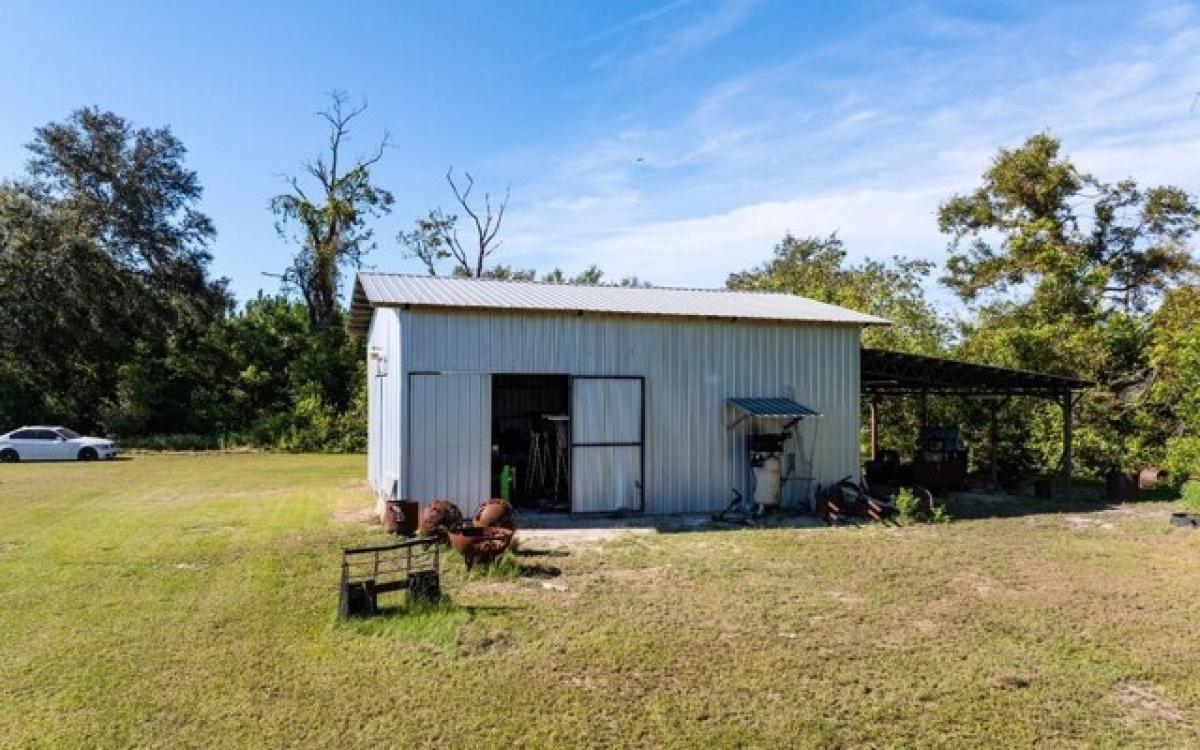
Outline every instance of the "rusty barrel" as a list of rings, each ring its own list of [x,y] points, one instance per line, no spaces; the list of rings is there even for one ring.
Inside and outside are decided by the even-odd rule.
[[[1165,481],[1168,475],[1166,471],[1158,467],[1144,467],[1138,475],[1138,489],[1153,489],[1161,482]]]

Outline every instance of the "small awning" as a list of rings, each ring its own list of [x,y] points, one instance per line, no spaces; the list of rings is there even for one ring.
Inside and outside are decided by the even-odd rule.
[[[822,416],[820,413],[791,399],[782,397],[736,397],[725,400],[727,404],[745,416],[769,418],[792,419],[792,420]]]

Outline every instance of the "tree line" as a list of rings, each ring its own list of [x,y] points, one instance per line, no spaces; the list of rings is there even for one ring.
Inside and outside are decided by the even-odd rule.
[[[203,192],[197,174],[186,166],[186,149],[168,128],[140,128],[114,113],[88,108],[35,130],[24,173],[0,182],[0,426],[57,422],[116,435],[126,443],[198,448],[232,444],[295,450],[357,451],[366,443],[363,344],[348,332],[341,292],[345,276],[378,247],[372,224],[394,208],[394,195],[375,181],[374,169],[392,147],[386,132],[363,156],[348,157],[349,135],[367,109],[336,92],[320,115],[328,133],[323,149],[269,203],[279,237],[296,247],[290,264],[275,274],[281,289],[236,305],[225,281],[210,272],[214,224],[199,208]],[[1191,245],[1200,216],[1194,196],[1173,186],[1142,187],[1132,179],[1106,183],[1077,167],[1051,135],[1037,133],[1018,146],[1000,150],[971,193],[947,197],[935,219],[948,240],[943,264],[903,256],[854,262],[839,236],[785,237],[762,265],[729,275],[727,287],[790,292],[886,317],[896,325],[865,331],[864,344],[1086,378],[1099,384],[1080,403],[1077,419],[1077,462],[1088,473],[1155,463],[1186,473],[1200,472],[1200,292]],[[604,283],[596,265],[572,276],[557,268],[543,274],[499,263],[508,194],[481,193],[470,173],[447,170],[446,181],[456,209],[433,208],[395,238],[400,250],[430,273],[583,284]],[[1002,405],[1001,459],[1017,468],[1050,470],[1057,460],[1060,411],[1045,403],[1013,401]],[[982,444],[989,405],[948,399],[932,404],[934,418],[962,426]],[[900,399],[886,408],[884,442],[901,449],[912,447],[916,408]],[[961,312],[948,316],[928,296],[934,283],[960,301]],[[631,276],[617,283],[640,286],[645,281]]]
[[[275,274],[280,287],[237,306],[226,281],[211,275],[214,223],[199,208],[203,193],[198,175],[186,166],[186,148],[168,128],[141,128],[112,112],[86,107],[34,131],[25,173],[0,181],[0,431],[31,423],[53,423],[116,436],[127,444],[181,449],[245,445],[302,451],[359,451],[365,449],[365,386],[363,344],[349,333],[340,293],[346,272],[358,267],[377,245],[372,222],[392,211],[394,197],[372,174],[392,145],[386,132],[366,155],[349,157],[350,134],[367,108],[337,91],[318,115],[328,131],[323,149],[268,202],[279,237],[296,248],[289,265]],[[508,198],[477,197],[474,177],[447,171],[446,179],[459,210],[434,209],[396,237],[400,247],[432,273],[531,280],[538,274],[494,262]],[[599,284],[604,273],[594,266],[571,276],[556,268],[540,278],[551,283]]]
[[[930,302],[926,291],[937,269],[933,263],[902,257],[848,264],[846,250],[837,236],[784,239],[763,266],[728,277],[731,288],[784,290],[892,319],[894,327],[866,331],[864,345],[1082,378],[1098,384],[1083,394],[1075,418],[1077,466],[1093,476],[1150,465],[1166,466],[1178,478],[1200,473],[1200,291],[1192,246],[1200,216],[1194,196],[1174,186],[1143,187],[1130,177],[1111,184],[1085,172],[1063,153],[1059,139],[1038,133],[1015,148],[1000,149],[973,192],[948,197],[939,207],[936,222],[947,238],[947,256],[938,283],[960,301],[966,313],[947,317]],[[1000,402],[999,460],[1015,471],[1054,471],[1061,456],[1061,409],[1035,398]],[[930,404],[931,419],[963,427],[974,446],[986,445],[990,403],[945,398]],[[909,399],[890,399],[884,403],[884,446],[911,450],[919,408]]]

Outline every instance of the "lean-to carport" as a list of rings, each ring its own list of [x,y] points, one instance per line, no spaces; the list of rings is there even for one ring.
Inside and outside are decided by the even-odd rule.
[[[942,358],[911,354],[879,349],[862,348],[860,360],[860,379],[862,392],[868,399],[870,417],[871,457],[876,459],[879,449],[879,403],[884,396],[915,395],[920,398],[922,427],[927,423],[926,404],[929,395],[990,399],[991,403],[990,456],[990,472],[993,483],[997,480],[996,450],[998,410],[1013,395],[1050,399],[1059,404],[1063,413],[1061,473],[1062,481],[1069,485],[1073,469],[1072,443],[1073,437],[1073,409],[1080,391],[1091,387],[1095,383],[1079,379]]]

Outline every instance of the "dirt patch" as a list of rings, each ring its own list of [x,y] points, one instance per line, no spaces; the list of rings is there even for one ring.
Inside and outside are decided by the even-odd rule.
[[[460,653],[465,656],[477,656],[502,652],[509,650],[515,646],[515,642],[510,633],[501,629],[484,629],[472,626],[462,629],[458,636],[457,643]]]
[[[1076,530],[1097,529],[1110,530],[1114,528],[1113,524],[1100,519],[1080,516],[1067,516],[1065,520],[1066,525],[1070,528]]]
[[[980,597],[987,598],[996,593],[1002,587],[997,581],[989,576],[973,571],[965,571],[956,575],[953,579],[954,586],[962,591],[972,593]]]
[[[600,569],[587,576],[597,582],[608,582],[624,584],[654,584],[664,578],[667,572],[666,568],[658,566],[653,566],[642,568],[626,568]]]
[[[572,529],[522,529],[517,533],[521,544],[532,543],[541,548],[583,548],[595,546],[601,543],[634,537],[654,535],[658,533],[656,529],[650,528],[576,528]]]
[[[338,509],[332,512],[330,516],[332,520],[341,523],[374,524],[378,524],[378,518],[370,507],[361,507],[359,508],[348,508]]]
[[[1191,723],[1186,715],[1170,700],[1161,694],[1152,686],[1132,684],[1124,684],[1117,690],[1117,700],[1131,711],[1132,718],[1162,722],[1175,725],[1187,725]]]
[[[856,593],[837,590],[831,590],[827,592],[830,597],[841,603],[855,605],[864,603],[868,600],[863,596]]]
[[[928,619],[920,618],[911,621],[907,624],[915,631],[924,634],[929,634],[937,631],[939,627],[937,623]]]
[[[502,596],[512,595],[520,590],[521,586],[520,581],[508,580],[499,580],[483,578],[469,580],[462,585],[462,594],[484,594]]]
[[[996,678],[996,685],[1002,689],[1013,690],[1020,689],[1024,689],[1030,686],[1032,682],[1031,678],[1025,675],[1017,674],[1006,674]]]

